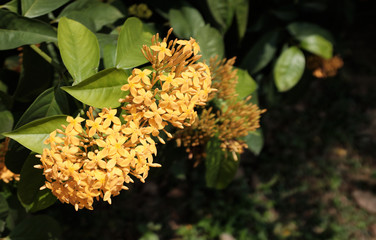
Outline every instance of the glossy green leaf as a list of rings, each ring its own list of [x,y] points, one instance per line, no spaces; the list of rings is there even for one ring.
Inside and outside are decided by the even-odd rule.
[[[178,37],[188,39],[191,37],[195,37],[198,30],[199,29],[205,25],[205,22],[202,16],[198,10],[192,7],[188,6],[185,6],[179,9],[171,9],[169,12],[169,19],[171,27],[174,29],[174,32]]]
[[[90,29],[96,31],[100,30],[104,25],[111,24],[117,20],[123,17],[123,14],[116,8],[108,3],[104,3],[100,1],[96,0],[76,0],[70,4],[59,14],[58,18],[65,17],[76,20],[76,21],[80,22]],[[93,25],[93,29],[90,28],[91,22]]]
[[[18,9],[18,1],[20,0],[12,0],[2,5],[0,5],[0,8],[5,8],[15,13],[17,13]]]
[[[24,113],[21,117],[17,123],[15,127],[16,129],[25,124],[34,120],[45,117],[50,116],[62,114],[62,111],[56,100],[55,95],[54,88],[49,88],[37,97],[37,98]]]
[[[23,45],[35,44],[43,42],[53,42],[57,41],[56,33],[51,26],[41,21],[22,17],[12,12],[0,9],[0,50],[12,49],[19,47]]]
[[[300,49],[294,46],[295,47],[291,47],[284,51],[282,53],[277,60],[273,70],[274,79],[277,89],[281,92],[287,91],[293,87],[298,83],[302,76],[304,72],[305,64],[305,59],[304,55]]]
[[[287,29],[290,33],[292,35],[296,38],[301,41],[308,37],[315,35],[318,35],[322,37],[333,44],[334,43],[334,39],[331,33],[325,29],[315,24],[303,22],[296,22],[289,24],[287,27]]]
[[[249,0],[236,0],[235,6],[235,15],[237,23],[238,35],[240,40],[243,38],[246,32],[247,28],[248,19],[249,5]]]
[[[251,132],[245,137],[244,136],[244,141],[245,141],[247,145],[249,150],[256,155],[259,155],[263,147],[264,143],[263,134],[262,135],[262,131],[260,128],[255,131]]]
[[[324,58],[327,59],[331,58],[333,54],[333,45],[329,41],[322,37],[318,35],[313,35],[303,39],[300,44],[301,48]]]
[[[68,2],[70,0],[52,0],[54,1],[48,0],[21,0],[21,3],[22,15],[26,17],[32,18],[40,16],[50,12],[58,8]]]
[[[62,89],[80,101],[88,105],[93,106],[99,108],[110,107],[115,108],[120,106],[119,99],[124,97],[127,94],[121,90],[122,85],[126,84],[128,76],[123,70],[119,69],[111,68],[102,71],[96,74],[82,82],[74,86],[70,87],[62,87]]]
[[[61,125],[63,124],[67,125],[66,118],[68,116],[61,115],[56,116],[48,117],[41,119],[39,119],[24,125],[14,131],[5,133],[4,135],[18,142],[27,148],[33,151],[41,154],[44,148],[49,147],[43,143],[49,136],[51,132],[57,129],[62,129]]]
[[[6,132],[8,132],[12,130],[13,124],[13,116],[11,112],[7,110],[3,110],[5,111],[0,111],[0,135],[0,139],[3,139],[4,137],[1,133]]]
[[[63,62],[69,72],[72,76],[74,80],[74,85],[80,82],[96,73],[99,63],[100,57],[100,53],[98,41],[95,35],[82,24],[73,20],[64,17],[59,21],[58,32],[58,40],[59,48]]]
[[[196,39],[200,47],[202,56],[202,61],[204,60],[208,61],[212,57],[218,56],[218,59],[222,59],[224,55],[224,43],[222,35],[221,35],[217,29],[210,27],[210,25],[206,25],[198,30],[196,35]]]
[[[132,17],[127,19],[121,29],[118,41],[117,50],[116,67],[126,69],[136,67],[149,61],[143,55],[141,50],[143,45],[151,45],[152,34],[143,30],[143,25],[141,21],[134,17]]]
[[[236,86],[236,91],[238,95],[238,99],[240,100],[252,94],[257,88],[257,84],[254,79],[250,76],[246,70],[243,70],[238,68],[237,70],[238,82]]]
[[[15,100],[22,102],[28,102],[32,101],[40,94],[52,85],[54,74],[54,70],[52,65],[50,64],[32,49],[28,46],[23,46],[23,54],[22,69],[20,78],[18,82],[17,88],[14,94]],[[43,43],[40,47],[43,51],[47,50],[46,46]],[[43,71],[40,70],[43,69]]]
[[[233,0],[207,0],[207,3],[210,11],[217,23],[220,25],[224,32],[229,28],[232,22],[234,14],[234,11]]]
[[[42,169],[37,169],[33,167],[36,165],[41,164],[40,159],[35,157],[35,153],[31,153],[25,162],[22,168],[20,176],[20,180],[17,187],[17,192],[18,198],[27,211],[34,212],[44,209],[52,205],[56,201],[56,197],[53,195],[49,189],[39,190],[44,184],[46,180]]]
[[[269,64],[275,55],[277,48],[277,43],[279,32],[277,31],[271,31],[261,36],[261,38],[255,43],[247,54],[242,62],[241,66],[249,71],[250,74],[254,74],[262,69]]]
[[[219,189],[225,189],[228,185],[233,179],[235,175],[238,168],[239,162],[234,160],[231,153],[223,151],[220,147],[221,142],[216,136],[207,143],[206,148],[206,158],[205,162],[206,170],[206,183],[208,187]]]
[[[52,218],[46,215],[37,215],[31,216],[26,218],[12,230],[10,234],[6,239],[13,240],[52,240],[56,240],[61,239],[62,231],[58,222]]]

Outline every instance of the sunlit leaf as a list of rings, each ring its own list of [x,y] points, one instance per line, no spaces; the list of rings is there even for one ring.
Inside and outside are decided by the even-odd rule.
[[[23,45],[35,44],[43,42],[53,42],[57,41],[56,33],[51,26],[41,21],[22,17],[16,14],[6,10],[0,9],[0,50],[12,49],[19,47]]]
[[[72,76],[74,80],[74,85],[80,82],[96,73],[99,64],[100,54],[99,46],[98,41],[95,35],[82,24],[73,20],[64,17],[59,21],[58,32],[58,40],[59,48],[61,55],[63,61],[69,72]]]
[[[276,46],[279,33],[278,31],[271,31],[261,36],[261,38],[254,44],[250,50],[246,55],[241,65],[242,67],[247,69],[251,75],[261,70],[270,63],[274,56],[277,49],[277,46]]]
[[[324,58],[327,59],[331,58],[333,54],[333,45],[329,41],[322,37],[318,35],[313,35],[303,39],[300,44],[301,48]]]
[[[202,16],[198,10],[192,7],[188,6],[185,6],[179,9],[171,9],[169,12],[169,19],[171,27],[174,29],[174,32],[178,37],[188,39],[191,37],[195,37],[198,30],[199,29],[205,25],[205,22]]]
[[[277,89],[281,92],[287,91],[293,87],[298,83],[302,76],[304,72],[305,64],[305,60],[304,55],[300,49],[294,46],[295,47],[291,47],[284,51],[282,53],[279,57],[274,67],[273,73],[274,75],[274,79]]]
[[[238,68],[237,70],[238,82],[236,86],[236,93],[238,94],[238,98],[239,100],[243,99],[248,96],[252,94],[257,88],[257,84],[254,80],[248,73],[246,70],[243,70]]]
[[[3,135],[9,137],[18,142],[27,148],[33,151],[38,153],[42,153],[44,148],[49,147],[43,143],[49,136],[51,132],[57,129],[62,129],[61,124],[67,124],[66,120],[66,116],[62,115],[57,116],[48,117],[41,119],[39,119],[24,125],[17,129],[11,132],[4,133]]]
[[[125,91],[121,91],[122,85],[126,84],[128,76],[124,71],[120,69],[110,68],[97,73],[91,77],[80,83],[74,86],[70,87],[62,87],[62,89],[80,101],[88,105],[93,106],[99,108],[110,107],[115,108],[121,106],[118,100],[126,95]]]
[[[318,35],[322,37],[333,44],[334,43],[334,39],[331,33],[325,29],[317,25],[312,23],[300,22],[296,22],[292,23],[287,26],[287,30],[296,38],[301,41],[308,37],[315,35]]]
[[[224,43],[222,35],[221,35],[217,29],[210,27],[210,25],[205,25],[205,26],[201,28],[197,31],[196,38],[197,41],[200,47],[202,56],[202,61],[204,60],[208,61],[212,57],[218,56],[218,59],[222,59],[224,55]]]
[[[228,185],[233,179],[235,175],[238,168],[239,162],[234,160],[232,156],[232,153],[223,151],[220,146],[220,141],[216,136],[207,143],[206,148],[206,157],[205,161],[206,171],[206,183],[208,187],[219,189],[223,189],[228,186]]]
[[[48,0],[21,0],[21,3],[22,15],[26,17],[32,18],[40,16],[50,12],[58,8],[68,2],[70,0],[52,0],[54,1]]]
[[[145,63],[148,61],[143,55],[141,50],[143,45],[151,45],[152,34],[143,30],[143,25],[141,21],[134,17],[132,17],[127,19],[121,29],[118,41],[117,50],[116,67],[126,69],[135,67]]]
[[[40,190],[40,189],[44,184],[46,180],[42,169],[37,169],[33,167],[36,165],[41,164],[40,159],[35,157],[35,153],[31,153],[25,162],[22,168],[20,176],[20,180],[17,186],[17,194],[21,204],[25,207],[27,211],[34,212],[44,209],[52,205],[56,201],[56,197],[50,192],[52,191],[48,189]]]

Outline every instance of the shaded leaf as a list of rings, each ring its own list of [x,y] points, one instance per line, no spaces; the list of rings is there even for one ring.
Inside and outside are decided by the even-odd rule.
[[[305,60],[304,55],[299,48],[295,47],[291,47],[286,50],[282,52],[282,53],[278,58],[273,70],[274,79],[277,89],[281,92],[289,90],[297,84],[301,78],[304,72],[305,64]]]
[[[224,32],[229,28],[232,22],[234,14],[234,7],[231,0],[207,0],[207,3],[210,11],[212,15],[218,24],[220,25]]]
[[[260,128],[255,131],[249,133],[245,138],[244,136],[244,141],[245,141],[247,145],[249,150],[256,155],[259,155],[263,147],[264,143],[263,134],[262,135],[262,131]]]
[[[62,231],[58,222],[57,222],[52,218],[48,216],[44,215],[39,215],[35,216],[31,216],[25,219],[13,229],[7,239],[14,240],[24,240],[29,239],[29,240],[33,239],[38,240],[36,239],[45,240],[56,240],[61,238]]]
[[[58,18],[64,17],[64,16],[75,20],[80,22],[90,29],[95,31],[99,30],[105,25],[110,24],[123,17],[123,15],[118,9],[111,5],[97,0],[76,0],[67,6],[60,14]],[[94,29],[90,28],[90,25],[85,25],[92,22]]]
[[[48,0],[21,0],[21,3],[22,15],[26,17],[32,18],[40,16],[50,12],[58,8],[68,2],[70,0],[52,0],[54,1]]]
[[[303,22],[296,22],[289,24],[287,27],[287,29],[290,33],[292,35],[296,38],[301,41],[308,37],[315,35],[318,35],[322,37],[333,44],[334,44],[334,39],[331,33],[325,29],[315,24]]]
[[[39,190],[44,184],[46,180],[42,169],[37,169],[33,167],[36,165],[41,164],[40,159],[35,157],[35,153],[31,153],[25,162],[22,168],[20,176],[20,180],[17,187],[17,194],[21,204],[25,207],[27,211],[34,212],[44,209],[52,205],[56,201],[56,197],[53,195],[49,189]]]
[[[41,21],[22,17],[12,12],[0,9],[0,50],[12,49],[19,47],[23,45],[35,44],[43,42],[52,42],[57,41],[56,33],[51,26]]]
[[[174,29],[174,32],[178,37],[188,39],[195,36],[198,30],[199,29],[205,25],[204,19],[198,10],[192,7],[188,6],[183,6],[182,8],[178,9],[171,9],[168,14],[171,27]]]
[[[0,219],[4,220],[7,217],[9,212],[9,208],[8,204],[6,200],[6,198],[3,193],[0,193]]]
[[[62,115],[57,116],[48,117],[41,119],[39,119],[24,125],[14,131],[3,134],[4,135],[11,138],[26,147],[33,151],[41,154],[44,148],[49,147],[43,143],[49,136],[51,132],[57,129],[62,129],[61,124],[67,124],[66,120],[66,116]]]
[[[239,162],[234,160],[231,153],[223,151],[220,147],[221,142],[216,136],[207,143],[206,148],[206,158],[205,162],[206,170],[206,183],[208,187],[219,189],[223,189],[228,186],[228,185],[233,179],[237,171]]]
[[[243,70],[238,68],[237,70],[238,82],[236,86],[236,92],[238,95],[238,99],[241,100],[250,95],[257,89],[257,84],[254,80],[248,73],[246,70]]]
[[[36,98],[40,94],[46,89],[50,87],[52,83],[53,77],[53,66],[46,61],[38,54],[28,46],[23,46],[23,56],[22,69],[20,79],[18,83],[17,88],[14,94],[15,99],[22,102],[29,102]],[[47,49],[43,43],[40,48],[44,51]],[[40,70],[43,69],[43,71]]]
[[[111,68],[116,66],[116,57],[117,41],[118,35],[112,34],[102,34],[98,33],[96,35],[98,39],[100,48],[101,50],[101,55],[103,58],[104,67],[107,69],[107,68]]]
[[[218,56],[218,59],[222,59],[224,55],[224,43],[222,35],[221,35],[217,29],[210,27],[210,25],[205,25],[204,27],[200,28],[197,32],[196,39],[200,47],[201,51],[202,57],[201,61],[205,60],[208,61],[212,57]]]
[[[3,5],[0,5],[0,8],[5,8],[15,13],[17,13],[18,9],[18,0],[12,0]]]
[[[270,63],[274,56],[277,49],[277,43],[279,32],[277,31],[270,31],[262,36],[255,44],[246,55],[242,62],[241,66],[249,71],[250,74],[254,74],[262,69]]]
[[[243,38],[246,32],[247,28],[248,19],[249,5],[249,0],[236,0],[235,6],[235,18],[236,16],[238,35],[240,40]]]
[[[13,116],[11,112],[7,110],[3,110],[5,111],[0,111],[0,140],[1,139],[5,138],[1,133],[6,132],[8,132],[12,130],[13,124]]]
[[[328,59],[332,57],[333,49],[333,45],[329,41],[322,37],[318,35],[313,35],[303,39],[300,44],[301,48],[326,59]]]
[[[24,113],[19,120],[16,125],[15,128],[16,129],[25,124],[34,120],[45,117],[50,116],[62,114],[62,113],[61,109],[56,100],[55,95],[54,88],[49,88],[41,94],[35,100]]]
[[[143,55],[141,50],[143,45],[151,45],[152,34],[143,30],[143,25],[141,21],[134,17],[132,17],[127,19],[121,29],[118,40],[116,59],[116,67],[126,69],[136,67],[149,61]]]
[[[80,82],[96,73],[99,64],[100,54],[99,46],[98,41],[95,35],[82,24],[73,20],[64,17],[59,21],[58,32],[58,40],[59,48],[61,55],[63,61],[69,72],[72,76],[74,80],[74,85]]]
[[[62,87],[62,89],[80,101],[88,105],[99,108],[110,107],[115,108],[121,106],[118,100],[127,94],[121,90],[121,86],[127,83],[127,79],[128,77],[125,71],[119,69],[111,68],[102,71],[96,74],[82,82],[74,86],[70,87]]]

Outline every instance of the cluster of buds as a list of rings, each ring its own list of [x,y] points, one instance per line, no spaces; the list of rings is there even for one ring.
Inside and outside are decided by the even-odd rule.
[[[321,57],[314,55],[312,55],[307,58],[307,68],[311,70],[312,70],[312,74],[317,78],[324,78],[336,76],[339,69],[343,67],[343,61],[339,56],[335,56],[329,59],[325,59]]]
[[[221,105],[214,114],[212,108],[203,110],[197,122],[189,128],[177,131],[175,136],[178,146],[184,146],[189,154],[189,158],[195,157],[196,160],[195,165],[197,165],[205,155],[204,148],[206,144],[213,136],[217,136],[221,142],[221,150],[230,152],[235,160],[237,160],[237,154],[241,154],[247,146],[240,138],[246,136],[251,132],[260,127],[259,123],[260,115],[266,110],[260,110],[258,106],[249,102],[250,96],[243,100],[238,100],[235,88],[238,81],[237,70],[232,67],[235,62],[235,57],[228,60],[224,59],[218,62],[216,58],[210,59],[210,68],[212,75],[213,86],[218,90],[210,94],[209,99],[217,98],[226,104]]]
[[[6,153],[8,150],[9,141],[10,139],[6,137],[4,142],[0,143],[0,179],[6,183],[8,183],[13,180],[19,181],[20,177],[20,175],[14,173],[7,168],[5,164],[5,157]]]
[[[153,158],[157,153],[155,139],[165,143],[159,133],[163,132],[169,137],[173,136],[164,129],[168,123],[182,129],[193,124],[197,116],[194,106],[205,105],[209,94],[215,90],[211,88],[211,76],[209,67],[205,64],[195,62],[200,58],[198,45],[194,39],[186,40],[174,40],[167,43],[168,37],[171,33],[172,28],[160,43],[158,34],[152,37],[152,46],[143,46],[142,51],[151,64],[151,69],[141,69],[135,68],[121,89],[126,92],[125,97],[119,100],[123,105],[123,122],[117,116],[117,111],[104,108],[96,117],[91,107],[87,113],[88,119],[67,117],[68,125],[51,133],[45,143],[50,145],[51,149],[45,148],[42,155],[38,155],[42,164],[34,166],[43,169],[46,180],[45,184],[42,188],[49,188],[56,197],[62,202],[74,205],[76,210],[84,208],[93,209],[93,201],[101,198],[111,204],[111,197],[119,194],[122,189],[129,189],[123,185],[132,182],[131,175],[144,182],[150,167],[160,167],[158,163],[153,163]]]

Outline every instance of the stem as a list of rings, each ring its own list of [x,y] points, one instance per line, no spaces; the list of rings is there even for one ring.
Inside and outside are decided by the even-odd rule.
[[[44,59],[49,63],[52,64],[52,58],[49,56],[39,48],[35,45],[33,44],[29,46]]]

